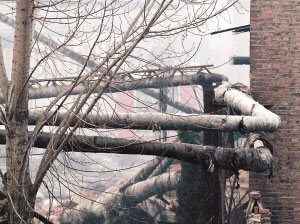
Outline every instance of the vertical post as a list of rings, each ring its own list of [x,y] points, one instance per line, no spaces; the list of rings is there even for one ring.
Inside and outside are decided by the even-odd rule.
[[[221,203],[222,208],[222,224],[225,224],[225,197],[226,179],[225,175],[226,176],[225,170],[221,170],[221,178],[223,187],[222,192],[222,200],[221,198],[222,204]],[[234,148],[234,137],[233,132],[224,132],[222,133],[223,137],[223,144],[221,144],[225,147],[232,148]],[[231,206],[232,202],[230,202],[230,205],[228,209],[227,223],[230,224],[231,222]],[[229,107],[227,107],[227,115],[231,115],[231,112]],[[230,172],[232,171],[228,171],[226,172]],[[235,186],[235,181],[234,184]],[[233,187],[235,187],[234,185]]]
[[[206,171],[206,177],[210,194],[209,196],[208,207],[209,217],[211,217],[207,221],[211,220],[211,223],[215,224],[219,224],[221,221],[221,190],[218,171],[215,167],[212,173]],[[209,82],[204,85],[203,86],[204,113],[208,114],[217,113],[218,107],[213,104],[214,96],[214,90],[213,90],[216,85],[216,83]],[[203,145],[209,145],[218,146],[218,132],[214,130],[208,130],[203,132]]]

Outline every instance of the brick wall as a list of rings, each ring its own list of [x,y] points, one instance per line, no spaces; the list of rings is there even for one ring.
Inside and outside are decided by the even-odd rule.
[[[300,223],[300,0],[251,0],[251,23],[250,46],[251,65],[250,84],[255,98],[264,104],[272,104],[273,106],[271,110],[278,114],[282,120],[281,128],[274,134],[270,134],[269,136],[274,146],[274,177],[268,181],[267,174],[250,174],[250,190],[260,190],[266,207],[272,210],[273,216],[272,223]]]

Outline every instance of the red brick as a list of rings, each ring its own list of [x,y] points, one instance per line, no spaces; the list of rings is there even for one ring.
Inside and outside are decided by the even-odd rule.
[[[268,179],[268,173],[258,174],[250,173],[250,186],[251,190],[257,190],[261,191],[263,200],[267,209],[270,209],[273,215],[272,219],[272,223],[284,223],[289,224],[300,223],[300,0],[251,0],[251,22],[250,45],[251,66],[250,75],[250,86],[255,99],[259,100],[262,104],[273,104],[272,111],[281,116],[282,122],[281,128],[275,133],[269,135],[271,141],[274,147],[274,167],[273,171],[275,176],[271,179]]]

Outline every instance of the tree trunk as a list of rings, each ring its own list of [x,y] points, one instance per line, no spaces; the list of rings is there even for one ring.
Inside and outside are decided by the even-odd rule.
[[[184,114],[148,113],[124,113],[102,114],[91,114],[86,117],[85,121],[81,121],[80,127],[92,128],[113,129],[118,128],[129,129],[152,130],[158,131],[159,130],[173,130],[196,131],[208,130],[223,131],[242,131],[247,133],[264,131],[267,132],[274,132],[278,127],[276,123],[269,123],[268,118],[263,115],[261,116],[217,115],[203,114],[192,114],[188,115]],[[64,119],[67,113],[61,112],[56,114],[53,118],[48,120],[48,125],[58,126]],[[36,125],[37,121],[44,113],[43,111],[29,111],[29,125]],[[78,122],[78,118],[82,114],[80,114],[72,120],[69,125],[72,127]]]
[[[181,173],[168,173],[153,177],[154,178],[148,178],[154,171],[154,166],[159,164],[157,160],[153,160],[143,171],[144,176],[139,173],[128,182],[120,186],[117,185],[112,187],[102,194],[94,201],[87,199],[83,199],[81,203],[77,206],[75,210],[72,210],[63,215],[63,220],[77,220],[80,224],[88,213],[96,214],[99,218],[103,217],[107,223],[111,223],[111,212],[119,214],[119,211],[126,211],[130,205],[130,207],[134,207],[139,203],[156,194],[161,194],[174,189],[181,184],[183,179],[188,176],[183,177],[182,170]],[[237,152],[236,156],[248,160],[248,167],[252,167],[256,169],[261,166],[262,161],[264,161],[271,166],[272,160],[270,151],[264,147],[266,141],[265,139],[263,144],[260,140],[262,136],[254,135],[251,140],[251,145],[255,148],[245,149],[241,152]],[[219,156],[214,157],[212,160],[220,161],[220,157],[224,155],[223,162],[226,163],[230,163],[232,168],[238,169],[239,164],[229,159],[234,155],[230,153],[231,149],[223,149]],[[211,191],[211,184],[203,181],[206,180],[203,172],[196,173],[197,169],[192,169],[196,175],[193,177],[206,193]],[[214,201],[208,201],[211,200],[210,194],[202,195],[198,195],[196,199],[204,199],[202,204],[198,202],[198,210],[202,206],[206,208],[204,211],[208,212],[208,221],[211,217],[211,211],[207,211],[207,207],[211,208],[207,203],[211,203],[215,205]],[[194,198],[189,197],[188,205]],[[266,155],[264,148],[270,153]],[[202,161],[206,157],[198,157]],[[197,222],[202,223],[202,219],[198,219]],[[190,183],[189,187],[193,188]],[[159,143],[163,145],[167,143]],[[217,162],[214,166],[218,166]],[[203,178],[199,175],[203,174]],[[187,209],[191,207],[186,206]],[[193,145],[196,147],[199,145]],[[143,152],[146,149],[142,149]],[[190,175],[190,170],[188,172]]]
[[[176,221],[179,223],[206,223],[207,217],[210,212],[208,208],[209,200],[209,192],[210,190],[207,184],[205,173],[206,172],[205,167],[201,164],[192,164],[184,162],[181,162],[181,177],[177,186],[176,190],[178,205],[176,209]],[[203,143],[203,137],[202,133],[179,132],[179,136],[180,142],[194,144],[198,145]]]
[[[169,158],[164,158],[161,162],[149,176],[150,177],[158,176],[159,175],[165,173],[168,168],[174,163],[174,160]]]
[[[170,174],[166,173],[156,178],[151,178],[158,174],[157,170],[163,171],[170,159],[166,158],[157,157],[144,167],[128,181],[120,185],[122,186],[114,186],[108,189],[94,201],[86,198],[80,197],[78,206],[76,207],[77,211],[70,211],[60,217],[64,223],[72,223],[76,220],[81,223],[91,217],[91,213],[95,215],[96,224],[101,220],[103,221],[99,223],[104,223],[104,216],[107,222],[111,221],[114,219],[109,211],[115,211],[119,211],[122,205],[125,209],[120,213],[130,213],[131,211],[136,212],[135,208],[137,204],[154,195],[159,193],[164,193],[175,188],[180,177],[180,173],[174,174],[175,173]],[[111,203],[115,203],[115,209],[112,210]],[[120,214],[114,214],[118,218]],[[108,203],[101,203],[101,201],[105,201]]]
[[[138,171],[133,178],[132,178],[127,182],[120,187],[120,191],[123,191],[128,187],[138,182],[146,180],[153,172],[157,167],[157,166],[165,159],[161,157],[157,157],[152,161],[147,164],[147,166]]]
[[[90,115],[86,118],[85,122],[81,122],[81,127],[102,128],[124,128],[150,130],[180,130],[199,131],[207,129],[216,129],[220,131],[240,131],[244,133],[259,132],[261,131],[272,132],[276,131],[280,125],[280,118],[276,115],[255,101],[248,95],[236,89],[227,89],[232,85],[228,84],[225,84],[215,89],[216,95],[216,99],[219,103],[225,101],[229,106],[242,112],[243,116],[213,115],[201,115],[197,114],[193,115],[175,114],[152,113],[134,114],[124,114]],[[40,116],[44,113],[41,111],[36,111],[34,112],[30,112],[29,121],[29,125],[35,125]],[[53,119],[49,120],[49,125],[59,125],[65,117],[65,113],[58,113]],[[75,118],[70,122],[70,126],[74,126],[79,120]]]
[[[67,222],[70,220],[77,221],[77,223],[82,223],[81,221],[90,213],[97,215],[99,219],[104,218],[104,223],[108,224],[111,223],[112,215],[116,216],[120,215],[119,212],[126,212],[128,209],[128,207],[135,207],[137,204],[142,202],[152,196],[165,193],[171,190],[174,190],[177,184],[180,177],[180,173],[179,172],[175,173],[166,173],[134,184],[126,188],[126,191],[120,192],[118,187],[113,187],[107,190],[103,193],[94,201],[87,199],[83,200],[74,210],[66,211],[66,213],[62,215],[62,221]]]
[[[28,143],[28,127],[27,123],[28,115],[28,86],[26,82],[29,75],[30,61],[30,57],[32,41],[33,4],[33,1],[29,0],[21,0],[17,2],[16,15],[16,24],[13,55],[13,63],[10,88],[11,88],[11,95],[8,95],[8,104],[6,108],[7,130],[6,142],[7,168],[8,183],[7,184],[7,190],[9,197],[9,222],[14,224],[21,223],[29,223],[33,216],[34,199],[30,193],[31,181],[30,181],[28,157],[27,151],[26,151]]]
[[[241,112],[241,114],[249,116],[244,116],[240,122],[239,126],[239,130],[244,133],[258,132],[261,131],[274,132],[279,128],[281,121],[279,116],[266,109],[265,107],[261,105],[252,98],[248,89],[245,85],[238,83],[234,85],[225,81],[224,83],[215,89],[215,98],[217,102],[221,103],[225,102],[229,106],[234,109]]]
[[[147,166],[138,171],[133,178],[132,178],[127,182],[120,187],[120,191],[123,191],[130,186],[138,182],[140,182],[146,180],[147,178],[156,176],[161,174],[165,172],[166,169],[170,166],[173,161],[172,159],[160,157],[158,157],[153,160],[154,161],[149,162]]]
[[[226,148],[211,146],[207,146],[179,143],[148,142],[139,140],[131,140],[119,138],[113,138],[97,136],[86,136],[74,135],[67,145],[62,149],[66,152],[78,152],[101,153],[131,154],[136,155],[152,155],[177,159],[183,161],[196,164],[202,163],[205,160],[211,160],[217,167],[230,170],[235,169],[242,169],[257,172],[262,172],[271,168],[273,158],[271,153],[267,146],[255,149],[251,148]],[[53,134],[45,133],[41,133],[37,138],[33,147],[46,148]],[[0,131],[0,144],[4,144],[6,132],[4,131]]]
[[[147,78],[138,80],[130,81],[126,81],[112,82],[108,89],[107,87],[106,93],[111,93],[127,91],[151,88],[155,88],[159,89],[161,87],[161,83],[165,83],[167,87],[171,87],[193,85],[202,85],[207,80],[214,80],[218,81],[227,80],[225,76],[217,74],[210,74],[199,72],[198,74],[192,75],[183,75],[165,78],[157,77],[159,78]],[[54,85],[49,87],[37,88],[31,88],[29,92],[29,99],[37,99],[55,97],[65,90],[69,88],[69,85]],[[78,95],[83,92],[87,92],[89,89],[87,84],[80,84],[71,91],[70,95]],[[94,90],[94,94],[98,92],[103,88],[100,86]],[[3,96],[0,95],[1,102],[4,102]]]

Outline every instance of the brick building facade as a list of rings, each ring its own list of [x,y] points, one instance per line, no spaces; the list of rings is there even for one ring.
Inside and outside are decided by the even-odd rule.
[[[251,0],[251,23],[250,46],[251,65],[250,84],[255,98],[259,100],[262,104],[270,104],[274,106],[270,109],[280,116],[282,120],[281,128],[275,133],[269,135],[270,139],[274,146],[274,163],[273,171],[274,177],[269,180],[266,174],[250,174],[250,190],[261,190],[265,207],[271,209],[273,216],[272,223],[300,223],[300,0]]]

